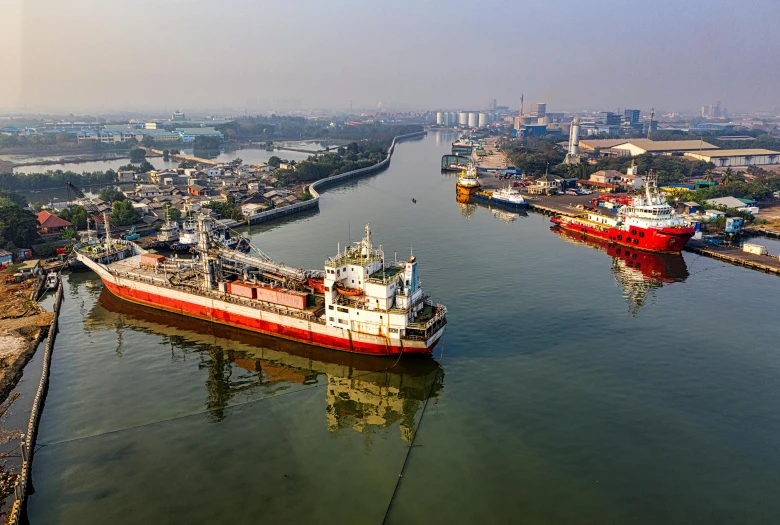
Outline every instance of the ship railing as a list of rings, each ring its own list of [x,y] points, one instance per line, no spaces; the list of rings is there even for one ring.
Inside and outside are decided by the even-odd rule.
[[[429,319],[423,322],[413,322],[408,325],[408,328],[419,330],[426,330],[438,322],[446,317],[447,309],[445,306],[431,303],[433,301],[426,301],[424,305],[429,306],[435,309],[434,315]]]
[[[325,323],[322,319],[313,314],[302,311],[283,308],[270,303],[260,301],[256,301],[225,293],[200,288],[199,285],[183,285],[175,286],[171,284],[165,279],[156,279],[135,274],[113,271],[112,275],[134,281],[150,284],[156,286],[178,291],[188,288],[196,287],[199,294],[210,298],[250,307],[255,309],[287,316],[296,317],[306,321],[324,325]]]

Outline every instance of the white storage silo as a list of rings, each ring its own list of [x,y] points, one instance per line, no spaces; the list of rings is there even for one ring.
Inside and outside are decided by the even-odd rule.
[[[481,127],[486,127],[488,123],[488,115],[485,113],[479,113],[478,116],[478,127],[483,128]]]
[[[444,118],[444,113],[442,112],[437,112],[436,115],[436,124],[439,125],[445,125]]]
[[[474,128],[478,126],[478,114],[475,112],[471,112],[469,113],[468,114],[468,127]]]
[[[458,124],[462,126],[466,126],[468,123],[468,113],[466,112],[459,112],[458,115]]]

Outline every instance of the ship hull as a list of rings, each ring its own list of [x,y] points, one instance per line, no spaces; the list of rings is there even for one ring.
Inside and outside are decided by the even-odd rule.
[[[459,184],[456,184],[456,190],[457,194],[462,195],[473,195],[479,190],[479,186],[463,186]]]
[[[172,288],[163,287],[117,276],[108,271],[105,267],[86,258],[82,258],[83,262],[99,275],[107,290],[117,297],[136,304],[206,321],[336,350],[358,354],[391,356],[403,354],[430,354],[445,330],[443,326],[426,340],[390,339],[383,335],[373,335],[342,328],[331,327],[298,316],[258,309]]]
[[[499,199],[492,198],[491,196],[485,195],[477,192],[474,196],[475,199],[495,205],[508,208],[515,209],[527,209],[529,205],[528,201],[519,203],[506,201]]]
[[[624,230],[612,227],[597,228],[571,220],[566,217],[554,217],[550,220],[560,227],[569,231],[580,233],[596,239],[600,239],[612,243],[645,251],[659,253],[680,253],[687,242],[693,236],[693,230],[689,228],[663,228],[655,229],[632,227],[628,230]]]

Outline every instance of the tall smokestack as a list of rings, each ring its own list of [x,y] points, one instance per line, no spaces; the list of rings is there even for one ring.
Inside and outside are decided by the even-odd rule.
[[[578,155],[579,131],[580,131],[579,118],[575,116],[572,123],[570,127],[570,132],[568,148],[568,153],[570,156],[574,156]]]

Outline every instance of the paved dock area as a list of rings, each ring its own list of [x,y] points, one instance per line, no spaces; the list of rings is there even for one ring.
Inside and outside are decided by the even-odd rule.
[[[499,137],[488,137],[485,142],[484,149],[487,155],[480,157],[473,153],[473,157],[477,164],[478,169],[503,169],[507,167],[508,163],[507,157],[505,153],[496,149],[496,143]]]
[[[695,239],[690,239],[684,248],[686,251],[713,258],[736,265],[777,275],[780,275],[780,258],[774,256],[764,255],[757,255],[742,251],[740,248],[720,245],[711,245]]]

